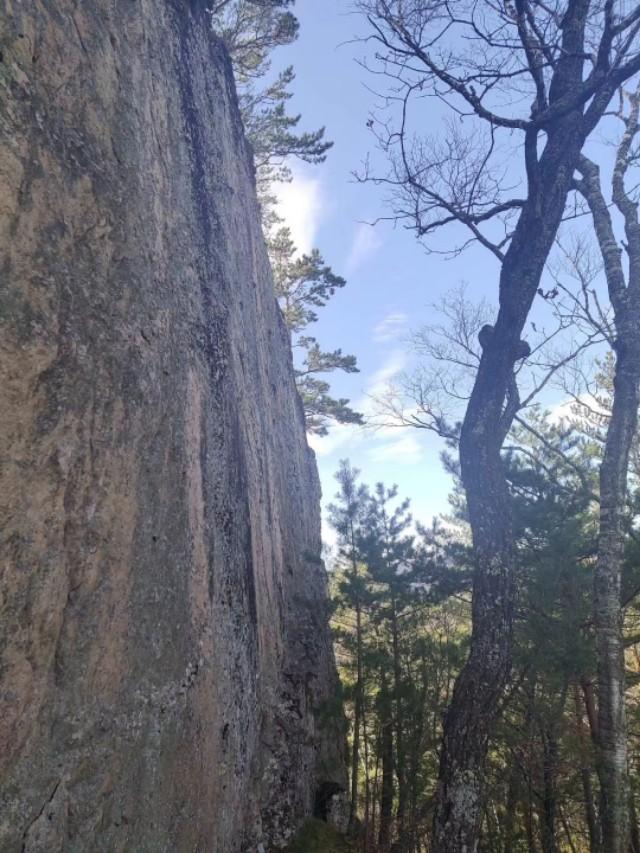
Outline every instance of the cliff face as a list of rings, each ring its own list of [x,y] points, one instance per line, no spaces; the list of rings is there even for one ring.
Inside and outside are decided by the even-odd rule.
[[[249,155],[242,135],[228,61],[210,32],[203,0],[0,0],[0,776],[0,850],[7,853],[199,851],[220,853],[275,848],[313,807],[315,793],[341,781],[339,734],[322,723],[335,678],[326,622],[325,583],[320,554],[319,487],[293,382],[287,336],[276,305],[261,233]]]

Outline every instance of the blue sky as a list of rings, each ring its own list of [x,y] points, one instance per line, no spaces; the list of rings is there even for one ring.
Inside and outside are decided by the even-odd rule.
[[[278,51],[273,59],[275,69],[292,63],[297,75],[290,109],[303,115],[301,126],[311,129],[324,125],[335,144],[323,166],[295,166],[294,182],[281,188],[281,210],[302,250],[317,246],[336,273],[347,277],[348,284],[321,313],[318,323],[310,330],[327,350],[339,347],[357,356],[361,372],[353,375],[333,374],[331,381],[334,394],[349,397],[357,408],[370,409],[369,397],[410,366],[412,355],[407,341],[411,330],[434,321],[433,304],[463,281],[469,284],[469,297],[497,303],[498,262],[485,249],[473,248],[453,259],[427,252],[408,230],[384,222],[374,227],[365,224],[386,213],[380,188],[355,182],[353,174],[376,145],[366,123],[376,100],[369,88],[373,80],[356,60],[364,54],[365,46],[352,40],[365,25],[360,16],[349,12],[350,0],[297,0],[296,9],[301,25],[298,42]],[[415,517],[427,523],[434,514],[447,511],[447,497],[451,484],[438,459],[443,444],[430,432],[395,428],[375,432],[337,425],[326,438],[311,437],[316,452],[326,505],[335,493],[334,474],[341,458],[349,458],[369,484],[379,480],[399,486],[401,496],[411,497]],[[439,126],[441,117],[425,107],[424,128]]]

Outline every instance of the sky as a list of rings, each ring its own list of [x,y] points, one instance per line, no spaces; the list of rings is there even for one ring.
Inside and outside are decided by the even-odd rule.
[[[435,302],[465,281],[470,297],[497,305],[498,261],[485,250],[476,246],[455,258],[428,253],[410,231],[387,222],[368,224],[388,213],[380,187],[358,182],[354,177],[367,154],[375,151],[375,143],[366,121],[377,104],[371,76],[359,63],[367,48],[354,37],[363,32],[364,21],[350,10],[351,0],[298,0],[295,9],[300,22],[300,36],[293,45],[279,49],[274,58],[274,69],[293,64],[296,74],[290,111],[302,113],[301,129],[315,129],[323,124],[334,143],[325,163],[319,166],[295,165],[293,183],[280,187],[280,209],[301,251],[317,247],[333,270],[347,279],[347,284],[320,313],[320,319],[308,332],[317,337],[323,349],[339,348],[358,357],[359,374],[330,374],[332,393],[350,398],[355,409],[371,414],[373,396],[411,367],[414,357],[409,339],[412,332],[436,320]],[[316,452],[325,508],[336,492],[335,474],[340,460],[346,458],[362,472],[363,482],[398,484],[400,496],[411,498],[414,517],[425,523],[447,510],[451,481],[440,464],[441,440],[428,431],[403,428],[368,429],[336,425],[326,437],[311,436],[310,443]],[[425,129],[438,124],[441,118],[428,103],[423,117]],[[331,534],[325,523],[322,534],[331,542]]]

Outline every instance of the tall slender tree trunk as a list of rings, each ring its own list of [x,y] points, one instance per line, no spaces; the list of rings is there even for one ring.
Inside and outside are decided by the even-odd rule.
[[[625,537],[624,532],[629,454],[637,423],[638,389],[640,378],[640,340],[629,346],[620,327],[617,344],[613,407],[608,429],[604,455],[600,469],[600,534],[594,582],[594,616],[598,662],[598,773],[600,781],[603,850],[607,853],[627,853],[629,825],[628,813],[629,799],[627,772],[627,748],[625,706],[624,650],[622,636],[621,579]],[[640,337],[640,328],[628,329],[634,337]]]
[[[510,771],[506,799],[506,807],[504,837],[504,845],[503,849],[504,853],[513,853],[514,849],[514,841],[516,818],[516,812],[518,800],[518,783],[516,766],[512,766]]]
[[[630,785],[629,796],[630,835],[630,853],[640,853],[640,830],[638,826],[638,822],[634,794]]]
[[[363,705],[363,677],[362,654],[362,618],[360,601],[356,601],[356,663],[357,671],[354,704],[354,721],[351,772],[351,797],[349,823],[349,828],[351,832],[357,827],[359,799],[360,740]]]
[[[625,523],[629,458],[637,426],[640,374],[640,223],[638,219],[638,204],[626,193],[625,176],[634,156],[633,145],[639,130],[640,90],[639,85],[635,94],[630,96],[630,112],[625,121],[626,129],[616,153],[612,182],[612,200],[623,218],[629,263],[627,280],[609,209],[602,191],[598,166],[581,156],[579,166],[582,178],[578,185],[589,205],[602,257],[610,299],[614,310],[615,322],[613,400],[603,457],[600,467],[600,524],[598,550],[594,580],[594,619],[597,655],[598,711],[597,736],[598,755],[597,768],[600,783],[602,842],[605,853],[627,853],[629,841],[629,797],[627,771],[627,738],[626,733],[624,651],[622,631],[621,580],[625,540]]]
[[[356,617],[356,681],[354,703],[354,723],[351,770],[351,796],[349,822],[349,830],[354,831],[357,825],[358,818],[359,796],[360,745],[364,695],[363,674],[362,605],[357,587],[358,571],[356,536],[353,521],[350,521],[350,531],[352,562],[351,567],[352,577],[356,585],[355,605]]]
[[[556,787],[557,775],[558,743],[554,732],[542,730],[543,748],[543,791],[542,814],[542,845],[543,853],[557,853],[558,849],[556,834],[557,797]]]
[[[376,743],[374,773],[372,797],[371,818],[371,824],[368,828],[368,834],[372,848],[377,850],[375,840],[378,836],[379,829],[380,783],[380,768],[382,757],[382,737],[381,722],[379,718],[376,739]]]
[[[386,681],[383,680],[381,694],[380,708],[381,714],[382,775],[380,802],[380,823],[378,839],[378,846],[381,853],[387,853],[390,847],[393,810],[394,787],[393,734],[393,724],[390,703]]]
[[[369,849],[370,827],[371,792],[370,779],[369,754],[369,744],[367,726],[367,719],[366,706],[363,700],[361,712],[362,726],[362,739],[364,755],[364,776],[365,792],[364,815],[364,826],[365,830],[363,842],[363,853],[368,853]]]
[[[588,833],[590,853],[599,853],[601,847],[599,837],[599,831],[593,793],[590,762],[587,757],[588,753],[587,738],[583,720],[583,707],[577,683],[574,687],[574,699],[577,735],[580,746],[580,770],[583,795],[583,802]]]
[[[423,656],[420,669],[421,687],[418,705],[418,718],[415,726],[411,749],[409,779],[410,777],[410,813],[409,836],[409,853],[419,853],[420,845],[418,838],[418,808],[419,786],[420,779],[419,774],[421,759],[424,753],[425,719],[425,709],[427,698],[429,682],[427,674],[428,667]]]
[[[405,744],[404,715],[402,696],[402,678],[400,654],[400,642],[396,602],[392,599],[391,606],[391,618],[393,661],[394,693],[394,709],[396,741],[396,772],[398,783],[398,801],[396,813],[396,831],[397,839],[393,850],[402,853],[406,850],[406,829],[405,825],[407,801],[407,782]]]

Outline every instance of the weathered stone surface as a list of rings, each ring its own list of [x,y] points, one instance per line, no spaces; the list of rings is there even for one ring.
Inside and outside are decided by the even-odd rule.
[[[0,851],[215,852],[276,848],[313,807],[314,793],[323,782],[341,779],[339,736],[321,727],[319,710],[334,688],[320,552],[317,476],[293,382],[287,338],[275,302],[261,235],[250,162],[239,121],[227,59],[208,29],[204,0],[0,0],[0,682]]]

